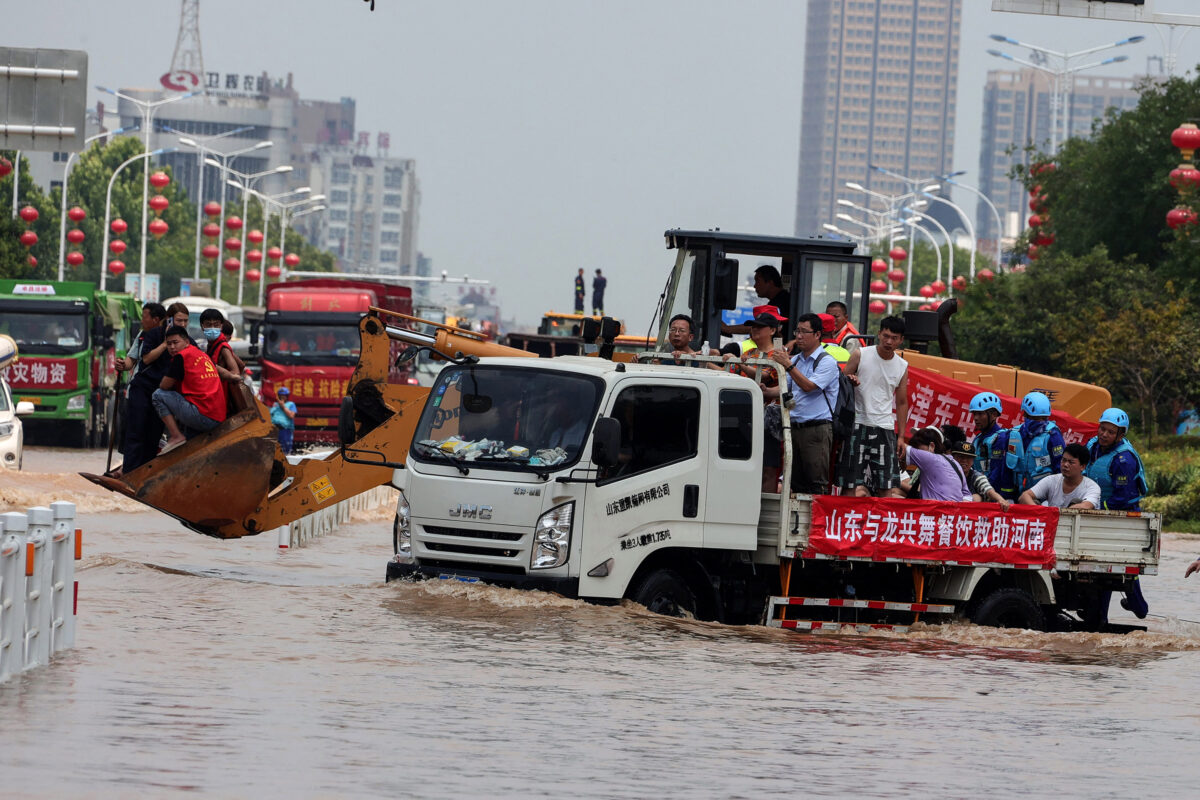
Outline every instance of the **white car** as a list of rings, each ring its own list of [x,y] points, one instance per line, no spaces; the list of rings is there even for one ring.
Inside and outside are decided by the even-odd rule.
[[[23,401],[14,405],[10,388],[5,380],[0,376],[0,462],[5,468],[20,470],[22,465],[23,437],[22,425],[19,415],[34,413],[33,403]]]

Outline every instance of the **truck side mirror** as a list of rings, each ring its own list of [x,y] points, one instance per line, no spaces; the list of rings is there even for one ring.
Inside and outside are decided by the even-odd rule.
[[[620,450],[621,432],[621,425],[617,419],[610,417],[601,417],[596,420],[593,432],[593,440],[591,458],[595,465],[602,468],[610,468],[617,465]]]
[[[722,258],[717,262],[714,272],[713,297],[713,307],[718,310],[736,308],[738,301],[738,260],[729,258]]]

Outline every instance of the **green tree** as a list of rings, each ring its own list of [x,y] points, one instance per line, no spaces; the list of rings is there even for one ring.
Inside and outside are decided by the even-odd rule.
[[[28,161],[23,155],[20,160],[18,200],[18,207],[33,206],[39,213],[39,218],[28,228],[38,235],[38,243],[28,249],[18,240],[28,227],[19,216],[14,217],[11,212],[15,170],[0,181],[0,277],[11,278],[43,279],[56,277],[57,268],[58,228],[59,211],[30,176]],[[15,164],[17,153],[13,151],[0,151],[0,154]],[[31,265],[29,260],[31,256],[37,261],[36,266]]]

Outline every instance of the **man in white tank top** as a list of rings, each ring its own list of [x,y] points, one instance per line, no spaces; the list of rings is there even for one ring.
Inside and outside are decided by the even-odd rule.
[[[904,456],[904,435],[897,437],[897,421],[899,433],[907,429],[908,402],[907,395],[907,362],[896,352],[902,343],[905,329],[903,318],[889,315],[882,320],[875,345],[860,348],[852,353],[844,371],[855,386],[855,424],[850,440],[843,445],[839,470],[843,490],[853,490],[856,496],[902,496],[899,456]]]

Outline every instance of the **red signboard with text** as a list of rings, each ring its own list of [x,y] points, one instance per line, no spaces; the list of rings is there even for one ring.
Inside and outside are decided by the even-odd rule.
[[[909,406],[908,427],[912,429],[928,426],[958,425],[971,437],[975,433],[969,409],[970,399],[981,390],[979,386],[945,377],[910,365],[908,371],[908,386]],[[1065,443],[1079,442],[1085,443],[1097,434],[1098,424],[1083,421],[1060,411],[1052,411],[1052,418],[1062,433]],[[1020,423],[1023,418],[1020,408],[1021,399],[996,393],[1001,400],[1003,410],[999,422],[1002,427],[1012,427]]]
[[[813,499],[810,541],[804,556],[821,555],[868,558],[874,560],[933,561],[1002,564],[1031,568],[1053,568],[1056,561],[1054,543],[1059,513],[1058,508],[1015,504],[1005,513],[994,503],[960,503],[898,499],[818,496]]]
[[[77,386],[78,361],[74,359],[64,359],[29,357],[22,357],[4,370],[5,378],[13,390],[39,390],[72,389]]]

